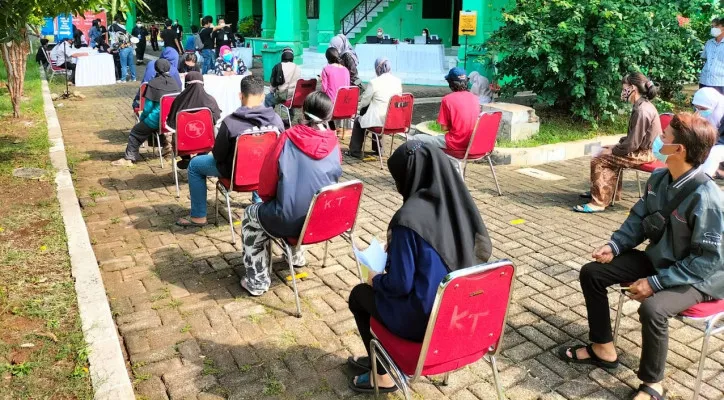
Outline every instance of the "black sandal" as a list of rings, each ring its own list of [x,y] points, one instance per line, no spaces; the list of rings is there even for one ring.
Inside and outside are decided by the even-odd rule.
[[[614,361],[609,361],[603,360],[596,355],[592,347],[592,343],[587,345],[579,345],[571,347],[562,346],[558,348],[557,354],[560,359],[569,363],[593,365],[600,368],[609,369],[616,369],[619,365],[618,359]],[[577,359],[577,350],[581,349],[584,348],[588,351],[589,358],[585,359]],[[570,350],[571,356],[567,354]]]
[[[591,199],[592,197],[591,193],[592,192],[589,191],[579,194],[579,197],[582,198],[587,199]]]
[[[347,360],[347,364],[352,368],[360,370],[366,372],[371,370],[370,358],[367,356],[362,356],[355,359],[352,355]]]
[[[371,381],[371,372],[368,372],[357,376],[357,381],[355,384],[355,377],[351,377],[348,383],[349,388],[355,392],[360,393],[364,393],[368,394],[376,392]],[[390,387],[378,387],[380,394],[392,393],[398,390],[397,385]]]
[[[642,392],[651,396],[651,400],[666,400],[666,399],[665,395],[660,393],[651,387],[647,385],[643,384],[641,384],[631,397],[633,399],[641,392]]]

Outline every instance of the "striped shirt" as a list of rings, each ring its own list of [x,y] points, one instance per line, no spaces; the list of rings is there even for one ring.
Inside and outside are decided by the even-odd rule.
[[[700,76],[700,83],[704,85],[717,87],[724,86],[724,41],[718,42],[714,39],[710,39],[705,44],[702,54],[702,58],[706,60]]]

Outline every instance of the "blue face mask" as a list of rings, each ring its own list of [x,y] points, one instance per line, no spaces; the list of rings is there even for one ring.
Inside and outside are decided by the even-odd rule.
[[[233,59],[233,53],[228,53],[224,55],[223,58],[226,63],[231,63]]]
[[[652,145],[652,147],[653,155],[660,161],[666,163],[668,156],[661,153],[660,150],[663,148],[664,144],[660,137],[657,137],[654,141]]]

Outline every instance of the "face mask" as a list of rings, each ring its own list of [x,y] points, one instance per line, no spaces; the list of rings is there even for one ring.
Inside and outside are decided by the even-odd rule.
[[[228,53],[223,56],[224,61],[228,63],[231,63],[233,59],[233,53]]]
[[[662,148],[666,145],[659,136],[654,141],[652,145],[652,151],[654,156],[660,161],[664,163],[666,163],[667,159],[668,159],[669,155],[663,154],[661,152]]]
[[[135,25],[140,28],[140,27],[144,26],[142,24],[138,23]]]
[[[424,37],[428,36],[427,35],[427,34],[423,32],[422,35]]]
[[[630,87],[624,87],[622,90],[620,97],[621,101],[627,102],[629,99],[634,90],[634,88],[629,86]]]
[[[720,28],[713,27],[712,29],[711,27],[710,33],[712,37],[717,37],[721,35],[722,31]]]
[[[706,118],[710,117],[712,114],[713,110],[697,110],[697,112],[701,117]]]

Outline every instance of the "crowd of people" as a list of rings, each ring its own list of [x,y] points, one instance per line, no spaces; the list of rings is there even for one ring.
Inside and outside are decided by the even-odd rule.
[[[706,58],[701,87],[691,100],[696,112],[676,114],[664,130],[653,102],[659,87],[641,72],[623,76],[620,99],[633,105],[627,133],[616,146],[605,147],[591,159],[591,190],[581,195],[590,202],[574,207],[578,213],[603,212],[621,192],[620,170],[659,160],[667,167],[656,170],[648,180],[645,193],[607,244],[592,251],[593,261],[581,268],[580,281],[588,313],[590,345],[560,347],[557,355],[565,361],[611,369],[619,365],[611,331],[607,287],[632,281],[626,294],[641,302],[642,350],[635,400],[663,398],[663,381],[668,345],[668,318],[696,304],[724,297],[724,195],[713,179],[722,175],[724,99],[724,64],[719,68],[718,46],[724,36],[717,19],[702,57]],[[321,72],[321,89],[305,97],[299,124],[286,126],[273,107],[288,100],[301,75],[291,48],[283,49],[280,62],[272,70],[269,93],[265,95],[263,78],[251,75],[240,80],[241,107],[218,122],[221,113],[215,99],[204,92],[203,74],[246,74],[246,66],[234,57],[223,18],[213,27],[211,17],[204,17],[201,31],[194,27],[187,43],[194,51],[185,53],[179,39],[180,29],[168,21],[162,35],[165,47],[159,60],[149,63],[143,81],[149,83],[145,92],[137,95],[133,106],[138,107],[141,95],[145,100],[137,124],[131,129],[125,154],[114,166],[128,166],[140,160],[139,147],[164,123],[175,129],[176,114],[183,109],[209,107],[219,128],[212,152],[182,159],[178,167],[187,168],[191,205],[189,215],[175,221],[181,227],[201,227],[207,224],[207,177],[231,178],[236,139],[256,128],[277,130],[279,138],[263,162],[258,191],[252,193],[252,204],[244,209],[242,227],[243,261],[246,274],[239,284],[252,296],[263,296],[271,287],[270,238],[298,237],[314,194],[341,179],[344,156],[364,157],[363,141],[368,128],[383,126],[390,98],[404,91],[388,60],[381,58],[374,63],[376,77],[363,86],[358,74],[358,58],[344,34],[333,37],[325,54],[328,63]],[[487,81],[456,66],[445,76],[451,92],[442,99],[438,120],[445,135],[413,134],[389,156],[387,166],[404,203],[389,222],[386,249],[388,256],[384,274],[370,274],[368,281],[353,288],[348,302],[366,349],[370,352],[370,316],[384,324],[392,333],[411,341],[422,341],[439,283],[450,272],[489,261],[493,245],[479,211],[458,170],[442,150],[466,150],[482,104],[493,99]],[[343,154],[331,116],[338,89],[351,85],[360,86],[359,116],[354,123],[348,151]],[[378,376],[371,377],[370,355],[350,358],[347,363],[360,373],[348,382],[353,391],[371,393],[373,377],[385,393],[397,388],[382,364],[377,366]],[[160,97],[178,92],[166,121],[159,121]],[[294,267],[307,264],[302,249],[291,254]],[[165,153],[171,153],[170,141],[162,136]],[[122,74],[134,64],[122,61]],[[373,149],[382,145],[382,137],[375,137]],[[99,49],[107,46],[102,39],[95,39]],[[644,251],[636,248],[648,240]],[[179,72],[184,74],[183,92]]]

